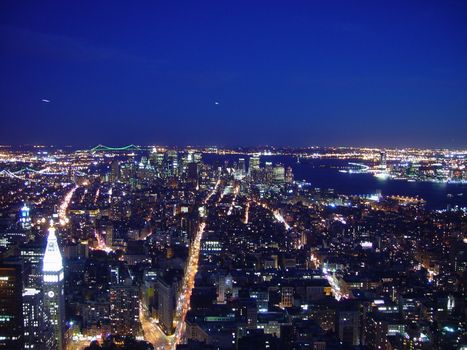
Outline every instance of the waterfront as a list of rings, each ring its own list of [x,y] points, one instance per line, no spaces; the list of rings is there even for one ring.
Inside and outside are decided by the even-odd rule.
[[[448,205],[463,207],[467,207],[467,184],[462,184],[427,182],[409,182],[405,180],[383,179],[375,177],[371,174],[343,173],[338,171],[347,167],[349,160],[327,159],[300,159],[299,164],[294,156],[261,156],[261,163],[267,162],[280,163],[286,166],[291,166],[296,180],[303,180],[310,183],[314,187],[324,189],[333,188],[337,193],[351,195],[362,195],[373,194],[380,190],[383,195],[397,195],[417,197],[425,199],[427,209],[436,210],[446,209]],[[248,159],[248,155],[224,155],[204,154],[204,158],[207,163],[216,164],[222,164],[224,160],[235,161],[243,157]]]

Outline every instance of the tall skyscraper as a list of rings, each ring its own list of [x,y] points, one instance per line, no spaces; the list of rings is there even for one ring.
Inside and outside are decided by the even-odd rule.
[[[111,268],[110,301],[110,312],[111,330],[113,334],[126,335],[137,335],[141,332],[139,320],[139,288],[133,284],[133,281],[126,268],[122,269],[116,266]]]
[[[26,288],[30,288],[41,289],[43,280],[42,267],[42,263],[44,255],[44,248],[43,244],[35,242],[29,242],[20,247],[20,259],[22,262],[26,277],[25,286]]]
[[[113,160],[111,164],[111,180],[114,182],[118,181],[120,178],[120,165],[118,161],[117,160]]]
[[[50,323],[53,329],[53,335],[55,342],[53,349],[60,350],[64,349],[65,312],[64,297],[64,273],[62,259],[53,223],[52,222],[48,232],[47,245],[44,256],[43,263],[43,280],[44,302],[44,308]]]
[[[294,177],[292,168],[289,165],[286,170],[285,179],[286,183],[290,183],[289,184],[293,183]]]
[[[157,168],[159,168],[162,166],[164,159],[164,153],[162,152],[158,152],[157,150],[153,150],[150,155],[150,160],[153,165]]]
[[[267,161],[265,162],[264,171],[264,176],[263,181],[264,181],[269,184],[271,184],[273,180],[274,176],[273,166],[272,162]]]
[[[380,165],[381,169],[386,169],[387,167],[387,157],[386,152],[382,151],[381,153],[380,151]]]
[[[24,335],[24,349],[45,350],[49,349],[54,346],[55,341],[51,338],[51,327],[47,325],[47,318],[44,312],[43,295],[41,290],[32,288],[23,288],[23,305]]]
[[[159,319],[160,325],[163,331],[168,335],[173,334],[173,323],[175,308],[175,299],[176,289],[173,282],[171,283],[170,279],[164,278],[162,276],[158,278],[156,286],[158,297],[158,307]]]
[[[20,211],[20,221],[21,225],[24,230],[30,230],[31,228],[30,208],[25,204],[24,204]]]
[[[17,264],[13,265],[0,265],[0,349],[16,350],[23,349],[24,342],[23,333],[22,300],[22,280],[21,265]]]
[[[178,174],[178,165],[179,167],[178,160],[178,152],[174,150],[171,150],[167,152],[167,159],[168,165],[167,163],[168,169],[168,175],[171,176],[177,176]]]
[[[112,223],[108,223],[105,228],[105,243],[107,247],[112,247],[113,243],[113,239],[114,231]]]
[[[238,167],[238,169],[239,175],[244,176],[246,173],[246,166],[245,159],[243,158],[239,158]]]
[[[226,275],[220,274],[218,278],[217,295],[217,302],[223,304],[225,303],[227,299],[227,295],[232,293],[232,276],[230,273]]]
[[[255,171],[259,169],[260,167],[260,157],[259,155],[255,155],[251,157],[249,161],[249,170],[250,174]]]
[[[193,157],[193,161],[196,163],[200,163],[202,160],[202,153],[196,152],[198,153],[194,153]]]
[[[352,301],[347,301],[340,304],[340,308],[336,313],[336,322],[335,326],[337,335],[340,340],[345,344],[349,346],[356,346],[360,345],[360,323],[361,317],[359,311],[358,305]]]
[[[199,172],[199,165],[198,163],[190,162],[192,163],[188,163],[187,172],[187,179],[190,181],[198,182]]]
[[[273,169],[273,183],[278,184],[283,184],[285,181],[285,171],[284,166],[280,164],[276,164]]]

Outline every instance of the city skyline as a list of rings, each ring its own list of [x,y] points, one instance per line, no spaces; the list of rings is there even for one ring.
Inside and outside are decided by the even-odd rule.
[[[253,349],[291,350],[316,348],[334,350],[417,349],[421,350],[462,349],[466,343],[463,321],[465,292],[467,195],[466,150],[345,148],[293,149],[244,149],[139,147],[130,145],[114,148],[102,146],[78,150],[36,147],[0,148],[0,295],[0,307],[3,311],[0,324],[0,349],[77,350],[101,350],[111,347],[122,350],[249,350]]]
[[[227,0],[59,1],[2,1],[0,10],[0,350],[467,350],[467,0],[360,0]]]
[[[133,146],[138,148],[150,150],[154,148],[169,149],[176,149],[180,150],[189,149],[195,150],[202,149],[206,152],[224,151],[242,154],[259,153],[278,150],[296,152],[316,150],[349,149],[361,150],[365,149],[382,150],[438,150],[457,151],[461,152],[467,150],[467,145],[463,146],[442,147],[393,146],[361,145],[336,144],[332,145],[313,145],[293,146],[268,144],[248,145],[232,145],[210,144],[190,144],[186,145],[180,144],[155,144],[151,143],[145,144],[130,143],[122,144],[70,144],[35,144],[26,143],[22,144],[0,144],[0,148],[13,150],[30,149],[44,149],[69,151],[82,150],[91,150],[97,147],[107,148],[113,150],[125,149],[126,147]]]
[[[5,1],[0,6],[0,43],[3,53],[0,59],[0,116],[2,123],[0,137],[4,143],[109,144],[144,143],[179,144],[219,144],[225,146],[268,144],[283,146],[331,145],[423,147],[465,147],[467,108],[465,96],[467,91],[467,5],[461,1],[366,3],[358,7],[343,1],[319,2],[268,2],[267,8],[260,2],[235,2],[171,3],[145,2],[138,8],[127,8],[113,2],[111,7],[92,3],[64,4],[53,1],[42,4],[30,4]]]

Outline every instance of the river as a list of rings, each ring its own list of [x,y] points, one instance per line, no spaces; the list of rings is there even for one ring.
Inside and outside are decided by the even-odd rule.
[[[348,160],[330,159],[301,159],[299,164],[295,157],[287,156],[261,156],[261,164],[267,161],[274,163],[280,163],[286,166],[291,166],[296,180],[304,180],[310,183],[314,187],[325,189],[330,188],[334,189],[336,193],[353,195],[366,194],[374,194],[379,190],[384,195],[417,196],[427,201],[426,207],[431,210],[440,209],[446,209],[449,204],[452,207],[456,206],[463,207],[467,207],[467,184],[458,184],[427,182],[409,182],[404,180],[382,179],[375,177],[371,174],[352,174],[339,172],[339,170],[348,166]],[[226,155],[204,154],[203,159],[206,163],[214,165],[221,165],[226,159],[230,162],[238,161],[239,158],[245,158],[248,166],[248,156],[234,155]]]

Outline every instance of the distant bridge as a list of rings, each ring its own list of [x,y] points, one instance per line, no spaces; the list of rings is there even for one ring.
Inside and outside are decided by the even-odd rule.
[[[25,173],[23,172],[12,172],[8,170],[1,170],[0,172],[0,176],[3,177],[8,177],[16,179],[25,180],[26,180]],[[37,182],[38,180],[31,179],[27,179],[34,182]],[[19,174],[21,175],[18,175]]]
[[[39,170],[37,170],[27,167],[24,168],[16,171],[2,170],[16,175],[21,174],[33,174],[52,175],[64,175],[68,174],[64,171],[60,172],[53,172],[49,167]]]
[[[27,167],[16,171],[13,171],[5,169],[0,171],[0,176],[6,176],[12,178],[36,182],[40,180],[25,177],[29,174],[39,175],[54,176],[59,176],[59,175],[63,176],[68,175],[67,171],[56,172],[52,171],[49,167],[39,170],[32,169],[32,168]],[[87,174],[77,170],[72,171],[77,175],[84,176]]]
[[[133,144],[128,145],[123,147],[111,147],[99,144],[90,150],[91,153],[103,152],[108,151],[112,152],[127,151],[140,151],[141,149],[140,147]]]

